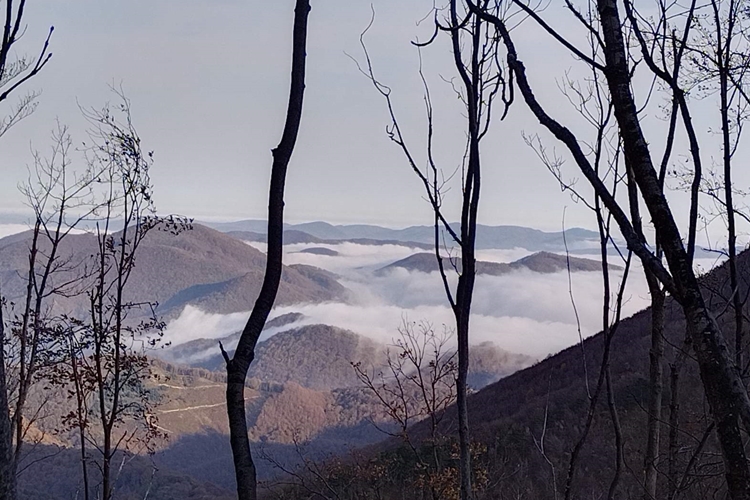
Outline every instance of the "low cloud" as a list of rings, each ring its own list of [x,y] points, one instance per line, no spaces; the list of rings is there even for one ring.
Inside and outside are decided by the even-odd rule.
[[[0,224],[0,239],[9,236],[31,230],[33,227],[28,224]],[[87,232],[83,229],[74,228],[69,230],[69,234],[82,234]]]
[[[328,324],[351,330],[381,343],[392,344],[397,335],[397,328],[401,325],[403,320],[426,320],[439,330],[445,326],[452,329],[455,323],[451,310],[446,306],[419,306],[408,309],[392,305],[370,306],[353,305],[336,303],[285,306],[284,311],[298,311],[304,314],[305,318],[294,326],[319,323]],[[520,316],[489,316],[473,313],[471,320],[471,343],[476,344],[489,341],[509,351],[526,354],[539,358],[574,344],[578,338],[577,329],[573,324],[549,321],[542,321]]]
[[[391,344],[403,319],[429,321],[437,328],[452,327],[455,323],[438,273],[411,272],[397,267],[386,274],[377,276],[371,272],[421,250],[398,245],[365,245],[343,243],[338,245],[304,244],[285,246],[285,262],[312,265],[333,271],[340,275],[342,284],[353,292],[353,300],[348,303],[299,304],[274,308],[272,316],[298,311],[305,316],[296,323],[264,333],[262,340],[281,330],[303,325],[321,323],[348,329],[382,343]],[[471,324],[471,343],[490,341],[502,348],[540,358],[575,344],[579,339],[578,327],[570,296],[567,272],[543,274],[523,270],[500,276],[478,275],[473,302]],[[240,331],[250,312],[222,315],[206,313],[188,305],[180,317],[169,325],[167,335],[175,344],[198,338],[216,338]],[[595,272],[572,273],[572,291],[579,317],[581,332],[584,338],[601,330],[602,276]],[[638,270],[633,268],[625,296],[624,317],[648,306],[649,300],[646,284]],[[479,259],[508,263],[529,254],[528,250],[514,250],[481,251]],[[324,247],[337,251],[338,255],[333,256],[299,253],[303,248]],[[612,273],[613,284],[619,283],[621,273]],[[451,288],[455,289],[456,275],[450,275]]]
[[[404,245],[366,245],[347,242],[338,244],[297,244],[285,246],[285,264],[306,264],[326,269],[344,276],[356,276],[365,271],[373,270],[420,252],[425,252],[424,249],[414,248]],[[325,248],[335,251],[338,255],[333,256],[319,255],[308,253],[300,253],[301,250],[312,247]]]
[[[180,362],[185,362],[189,363],[204,360],[219,353],[218,340],[239,332],[243,329],[250,315],[250,311],[245,311],[228,314],[220,314],[205,312],[194,306],[186,305],[179,317],[169,323],[166,328],[163,339],[171,348],[198,339],[216,339],[218,344],[203,351],[196,352],[187,357],[180,358]],[[264,340],[280,332],[296,326],[300,326],[311,323],[301,321],[294,324],[268,328],[263,331],[260,340]],[[274,309],[269,316],[269,321],[286,312],[279,309]],[[236,347],[236,340],[229,340],[223,344],[228,351]],[[173,359],[168,348],[161,356],[165,359]]]
[[[249,312],[240,312],[228,314],[218,314],[208,313],[190,305],[186,305],[179,317],[171,321],[165,330],[164,341],[176,345],[202,338],[213,339],[218,339],[236,332],[242,329],[249,316]]]

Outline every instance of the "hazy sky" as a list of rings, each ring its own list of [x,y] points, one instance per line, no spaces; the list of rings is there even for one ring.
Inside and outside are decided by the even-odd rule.
[[[55,118],[70,125],[76,141],[85,140],[85,126],[77,106],[97,107],[114,98],[107,84],[122,85],[132,102],[135,124],[147,148],[156,151],[153,177],[159,211],[223,219],[264,218],[272,150],[280,137],[287,100],[293,1],[225,0],[107,0],[33,0],[27,7],[28,29],[18,53],[36,54],[50,24],[55,26],[52,61],[26,88],[42,91],[37,112],[2,138],[0,152],[4,180],[0,186],[0,210],[17,210],[22,202],[15,185],[24,179],[31,149],[47,149]],[[370,1],[313,0],[309,31],[307,91],[299,141],[290,166],[287,188],[287,219],[291,221],[371,222],[391,225],[430,224],[431,217],[419,183],[383,130],[388,123],[384,102],[346,54],[362,59],[358,36],[370,19]],[[542,133],[550,151],[561,151],[518,100],[505,122],[496,121],[485,143],[481,221],[490,224],[517,224],[557,230],[560,226],[563,207],[567,206],[567,225],[594,226],[589,213],[573,203],[524,142],[521,134]],[[419,148],[424,138],[424,110],[417,73],[418,55],[410,40],[428,38],[433,29],[429,21],[416,25],[432,8],[432,0],[375,0],[376,21],[367,39],[379,78],[393,88],[395,105],[409,139]],[[447,173],[455,170],[463,147],[463,122],[460,104],[445,80],[453,76],[448,45],[443,40],[424,51],[425,70],[435,96],[439,160]],[[570,105],[558,90],[565,72],[580,65],[528,22],[514,33],[538,94],[559,117],[578,123]],[[568,25],[561,5],[553,3],[544,14],[565,30]],[[447,203],[458,201],[458,189],[453,190]],[[577,178],[573,164],[568,161],[569,175]]]

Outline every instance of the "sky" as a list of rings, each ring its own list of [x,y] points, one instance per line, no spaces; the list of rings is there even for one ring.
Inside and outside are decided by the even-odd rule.
[[[49,27],[54,25],[51,62],[25,88],[41,92],[37,111],[0,139],[0,163],[4,180],[0,186],[0,212],[23,211],[22,198],[15,187],[26,178],[33,151],[48,151],[56,118],[69,125],[75,144],[86,140],[86,124],[79,108],[100,108],[108,101],[117,101],[108,86],[122,87],[131,102],[134,122],[146,149],[156,152],[152,174],[157,205],[161,213],[176,213],[206,220],[233,220],[265,217],[272,149],[280,138],[288,95],[293,1],[187,0],[71,0],[66,2],[39,0],[28,4],[26,20],[29,25],[16,55],[36,55]],[[384,134],[389,122],[385,102],[351,60],[364,58],[358,38],[375,10],[375,21],[366,38],[378,79],[392,87],[395,109],[409,141],[421,159],[425,133],[424,105],[418,72],[419,56],[411,40],[426,40],[433,33],[430,19],[420,22],[434,5],[431,0],[313,1],[310,16],[305,104],[298,144],[289,168],[286,196],[286,219],[291,222],[324,220],[335,223],[375,223],[395,227],[432,223],[421,185],[398,149]],[[483,150],[483,177],[480,222],[493,225],[512,224],[559,231],[565,209],[566,226],[595,227],[591,213],[565,194],[523,138],[539,133],[550,153],[565,156],[563,150],[544,132],[519,99],[504,121],[494,120]],[[582,66],[528,21],[513,32],[538,96],[572,128],[583,126],[560,89],[567,74],[575,76]],[[424,69],[435,103],[438,163],[448,175],[459,165],[464,141],[462,108],[448,81],[454,77],[449,46],[444,37],[423,50]],[[561,4],[552,2],[544,14],[564,32],[580,35]],[[454,187],[447,195],[446,206],[456,221],[460,190]],[[581,177],[568,159],[565,174],[570,180]],[[647,117],[655,128],[664,125],[656,111]],[[683,218],[687,205],[677,200],[674,211]],[[713,109],[707,104],[697,105],[697,117]],[[739,181],[750,186],[750,172]],[[700,133],[709,133],[708,121]]]

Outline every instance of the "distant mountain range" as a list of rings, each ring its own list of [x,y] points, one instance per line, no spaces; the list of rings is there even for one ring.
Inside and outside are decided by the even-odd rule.
[[[175,235],[165,231],[152,231],[142,243],[126,292],[133,300],[158,302],[158,313],[168,320],[177,316],[187,304],[211,313],[230,313],[249,310],[259,292],[265,267],[265,254],[240,240],[259,233],[224,233],[195,223],[192,229]],[[307,265],[285,265],[276,305],[287,305],[306,302],[348,301],[349,291],[340,284],[336,275],[328,271]],[[324,223],[310,223],[298,226],[324,235],[355,236],[363,234],[392,237],[387,240],[354,239],[344,240],[324,240],[296,229],[287,232],[293,241],[313,243],[337,241],[348,241],[371,245],[401,242],[419,248],[430,248],[428,243],[412,242],[411,238],[422,235],[427,239],[427,226],[396,230],[371,226],[334,226]],[[19,300],[25,292],[25,279],[31,232],[24,232],[0,239],[0,273],[6,297],[13,302]],[[480,274],[502,274],[511,270],[524,268],[537,272],[552,272],[566,268],[565,257],[544,251],[509,264],[481,262],[477,266]],[[96,239],[92,234],[70,234],[59,249],[61,257],[84,263],[95,253]],[[425,272],[437,270],[437,262],[432,254],[420,253],[386,266],[382,271],[396,267]],[[505,231],[522,235],[526,242],[536,240],[535,244],[552,246],[561,233],[545,233],[524,228],[488,228],[493,235]],[[85,311],[85,295],[54,297],[56,308],[68,311]],[[571,271],[599,270],[598,262],[571,257]],[[594,233],[583,230],[569,230],[566,236],[584,245]],[[336,257],[335,250],[324,247],[314,247],[301,250],[306,253]],[[70,279],[74,270],[58,275],[58,281]],[[261,223],[255,221],[246,221],[252,228]],[[518,246],[518,238],[515,243],[506,242],[508,247]]]
[[[596,271],[601,272],[602,267],[601,262],[585,258],[568,257],[547,252],[539,252],[510,263],[501,263],[480,261],[476,261],[476,272],[480,275],[500,276],[515,271],[525,270],[540,273],[552,273],[568,269],[572,272],[587,272]],[[439,270],[438,262],[436,256],[431,253],[417,253],[374,271],[378,275],[383,275],[397,268],[427,273],[435,272]],[[461,264],[460,259],[454,259],[442,258],[445,271],[450,272],[454,265],[460,272]],[[623,268],[614,265],[610,265],[611,270],[618,270]]]
[[[254,449],[292,468],[300,459],[294,440],[305,441],[306,458],[319,458],[353,447],[367,446],[385,438],[370,422],[386,425],[387,419],[379,402],[362,387],[350,363],[362,361],[374,372],[387,370],[386,346],[358,332],[316,323],[293,311],[267,322],[266,339],[257,346],[255,359],[249,371],[246,391],[248,422]],[[161,378],[153,383],[153,390],[163,398],[155,414],[169,440],[159,445],[154,461],[171,484],[184,477],[197,498],[230,498],[233,476],[224,398],[224,361],[218,349],[219,339],[230,352],[237,343],[238,332],[215,339],[210,331],[202,338],[180,343],[178,331],[177,345],[152,352],[154,370]],[[129,297],[159,302],[158,312],[167,320],[176,318],[188,304],[209,313],[223,314],[250,310],[259,290],[265,266],[265,254],[243,241],[264,241],[264,221],[250,221],[218,226],[223,232],[198,224],[177,236],[156,230],[145,239],[127,292]],[[438,268],[432,248],[432,228],[425,226],[396,230],[365,225],[335,226],[321,222],[289,226],[285,242],[311,245],[300,252],[337,258],[336,251],[324,245],[346,242],[368,245],[398,244],[426,251],[389,264],[385,256],[376,274],[399,268],[430,273]],[[563,250],[562,234],[509,226],[480,228],[481,248],[526,248],[537,253],[511,263],[478,262],[479,274],[499,275],[519,269],[548,274],[567,269],[567,258],[550,252]],[[333,272],[306,265],[285,266],[276,304],[290,306],[302,303],[347,302],[351,295]],[[472,346],[469,385],[476,391],[534,363],[534,359],[486,343]],[[9,300],[16,300],[24,294],[24,269],[28,262],[29,232],[0,239],[0,278]],[[84,261],[93,253],[97,241],[91,234],[69,235],[62,249],[63,256]],[[594,248],[599,236],[591,231],[572,229],[565,234],[570,249]],[[35,489],[33,482],[26,482],[27,498],[69,498],[60,489],[60,496],[50,496],[54,489],[50,481]],[[599,271],[601,266],[597,261],[571,257],[569,263],[572,272]],[[60,297],[54,307],[73,311],[85,308],[83,297]],[[66,447],[73,445],[73,437],[55,433],[40,420],[40,430],[55,436],[56,443]],[[270,462],[259,460],[260,475],[267,478],[276,472]],[[73,488],[76,471],[66,473],[65,492]],[[65,408],[53,399],[47,407],[51,413]],[[30,469],[30,474],[42,473],[45,465]],[[132,462],[146,471],[146,462]]]
[[[427,249],[432,248],[435,240],[434,228],[430,226],[413,226],[402,229],[394,229],[373,225],[335,225],[318,221],[299,224],[286,224],[285,229],[288,234],[287,243],[313,243],[360,240],[372,240],[428,245]],[[477,228],[476,245],[478,249],[503,249],[522,248],[532,251],[560,251],[564,249],[563,232],[547,232],[520,226],[491,226],[479,224]],[[265,220],[245,220],[236,222],[218,223],[203,223],[223,232],[245,232],[250,241],[263,241],[267,229]],[[599,240],[599,236],[597,232],[579,228],[572,228],[565,231],[565,238],[570,251],[583,251],[595,248]],[[446,233],[445,238],[450,246],[450,238]],[[451,226],[457,229],[460,224],[456,223]]]

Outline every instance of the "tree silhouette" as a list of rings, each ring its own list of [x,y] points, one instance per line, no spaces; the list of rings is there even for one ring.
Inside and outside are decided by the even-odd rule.
[[[458,98],[465,105],[466,133],[465,152],[459,169],[461,173],[461,198],[460,223],[458,228],[452,227],[442,203],[450,176],[445,174],[433,154],[434,135],[433,104],[428,84],[420,66],[419,73],[423,84],[427,124],[427,148],[424,169],[404,137],[391,100],[391,89],[376,78],[371,60],[363,40],[369,26],[361,36],[361,43],[366,59],[366,66],[360,69],[386,101],[391,123],[386,129],[388,136],[402,151],[410,167],[422,183],[433,213],[434,249],[444,290],[456,323],[457,353],[457,397],[460,464],[459,468],[460,498],[466,500],[472,499],[472,486],[471,443],[467,402],[467,379],[469,367],[469,342],[471,309],[476,279],[476,256],[477,220],[480,202],[482,171],[481,143],[488,133],[492,119],[497,117],[492,113],[494,100],[501,97],[504,107],[499,119],[505,117],[512,100],[512,92],[496,50],[490,27],[481,17],[470,11],[459,0],[450,0],[444,14],[439,8],[434,11],[434,36],[425,43],[414,43],[420,48],[430,45],[441,32],[447,34],[450,39],[454,65],[460,84],[453,86]],[[459,276],[454,290],[449,283],[445,260]],[[452,255],[455,248],[461,255]],[[444,259],[445,252],[450,259]]]
[[[37,59],[20,58],[12,59],[13,50],[24,31],[24,12],[26,0],[5,0],[5,16],[0,45],[0,103],[4,102],[48,63],[52,55],[49,51],[49,43],[53,28],[51,28]],[[0,347],[0,500],[16,500],[15,453],[13,443],[13,432],[8,399],[4,352]],[[30,114],[34,108],[36,94],[32,93],[21,99],[9,115],[0,122],[0,136],[13,125]],[[5,346],[5,326],[3,313],[2,284],[0,284],[0,346]]]
[[[247,372],[254,357],[254,349],[276,298],[282,272],[284,188],[287,169],[296,141],[301,120],[305,81],[305,68],[308,14],[310,10],[309,0],[297,0],[294,13],[292,66],[291,85],[285,125],[280,144],[272,151],[273,155],[269,197],[266,269],[262,286],[250,316],[241,334],[235,353],[231,358],[221,347],[226,362],[227,378],[226,398],[231,442],[239,500],[255,500],[257,496],[257,482],[255,466],[251,455],[245,407],[244,391]]]
[[[597,27],[587,26],[597,33],[602,55],[596,60],[582,54],[565,40],[566,47],[574,50],[583,61],[603,73],[617,123],[629,179],[648,212],[669,269],[639,235],[637,226],[641,222],[629,216],[593,169],[576,136],[548,113],[534,94],[510,31],[502,18],[473,4],[473,10],[495,26],[507,52],[507,61],[516,78],[517,85],[527,106],[546,129],[568,149],[578,167],[614,218],[630,249],[639,257],[644,267],[655,276],[681,306],[687,321],[689,337],[698,362],[701,376],[721,447],[728,490],[733,499],[750,499],[750,474],[742,441],[742,427],[750,428],[750,402],[744,384],[719,327],[704,299],[692,263],[694,237],[689,238],[686,248],[651,154],[634,96],[632,69],[629,65],[629,55],[618,4],[615,0],[597,0],[594,5],[597,18]],[[564,40],[543,22],[543,26],[559,40]]]

